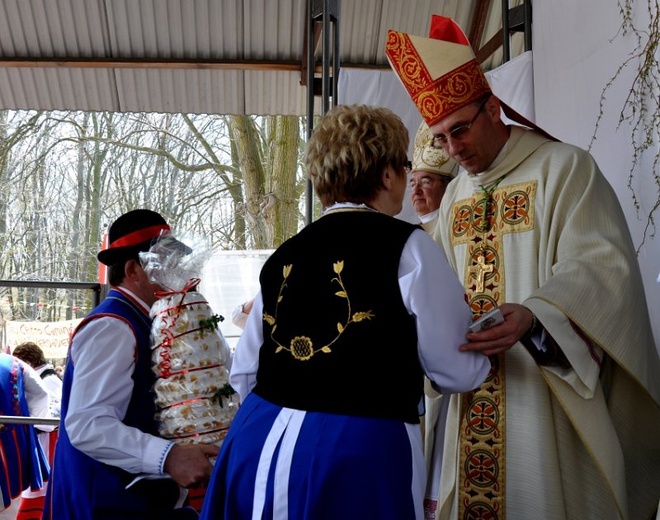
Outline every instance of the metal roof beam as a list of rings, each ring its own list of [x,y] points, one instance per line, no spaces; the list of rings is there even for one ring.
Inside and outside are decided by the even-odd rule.
[[[257,70],[280,71],[300,71],[300,62],[284,60],[220,60],[216,61],[198,60],[155,60],[133,59],[120,60],[112,59],[72,59],[52,58],[44,59],[2,58],[0,62],[0,67],[5,68],[66,68],[89,69],[175,69],[180,70],[184,69],[195,70]]]

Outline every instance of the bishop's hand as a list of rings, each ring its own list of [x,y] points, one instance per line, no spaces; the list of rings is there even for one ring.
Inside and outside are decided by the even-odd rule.
[[[504,317],[504,322],[482,331],[476,332],[469,332],[466,337],[469,342],[460,346],[458,350],[465,351],[478,351],[489,356],[504,352],[511,348],[512,346],[526,336],[528,332],[534,324],[534,315],[527,307],[517,304],[501,304],[500,309]]]

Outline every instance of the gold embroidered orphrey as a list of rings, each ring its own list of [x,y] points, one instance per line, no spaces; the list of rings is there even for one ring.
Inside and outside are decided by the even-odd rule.
[[[533,181],[474,192],[471,198],[458,201],[454,204],[451,237],[453,247],[465,245],[466,250],[463,280],[470,307],[475,319],[506,301],[505,294],[505,269],[503,239],[506,234],[528,231],[534,229],[534,205],[537,183]],[[504,355],[491,356],[492,368],[486,380],[479,389],[461,395],[460,458],[457,480],[459,489],[459,519],[488,518],[494,520],[506,519],[505,502],[505,414],[506,408]]]
[[[275,337],[277,326],[277,317],[279,305],[284,297],[284,291],[287,285],[287,280],[293,268],[293,264],[283,266],[283,280],[280,287],[273,315],[268,314],[264,309],[263,318],[271,327],[270,336],[277,346],[275,353],[286,351],[299,361],[308,361],[316,352],[332,353],[331,347],[345,331],[346,327],[352,323],[357,323],[375,316],[372,311],[360,311],[352,313],[350,298],[341,276],[344,266],[344,260],[333,263],[333,270],[336,275],[330,281],[337,283],[340,290],[335,293],[337,297],[345,299],[347,307],[346,317],[336,323],[337,334],[332,341],[320,347],[315,348],[312,339],[307,336],[296,336],[291,339],[288,347],[280,343]]]

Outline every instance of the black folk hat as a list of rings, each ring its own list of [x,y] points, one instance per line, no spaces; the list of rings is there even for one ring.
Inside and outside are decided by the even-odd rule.
[[[107,248],[99,252],[97,257],[100,262],[109,266],[132,258],[141,251],[148,251],[153,240],[164,234],[170,234],[170,227],[165,220],[159,213],[145,209],[136,209],[123,214],[114,221],[109,229],[108,238],[109,244]],[[182,248],[188,253],[192,250],[181,243]]]

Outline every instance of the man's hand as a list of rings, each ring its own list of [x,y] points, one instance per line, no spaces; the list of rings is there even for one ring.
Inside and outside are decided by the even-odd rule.
[[[164,470],[167,473],[182,487],[187,488],[203,486],[207,484],[211,476],[212,468],[209,458],[217,456],[219,452],[219,448],[215,445],[201,444],[184,446],[178,445],[174,445],[171,449],[165,461]]]
[[[503,304],[500,308],[505,319],[505,321],[501,324],[480,332],[468,333],[466,337],[469,342],[460,346],[458,350],[465,351],[479,351],[488,356],[504,352],[509,349],[527,333],[533,324],[533,313],[527,308],[518,304]]]

